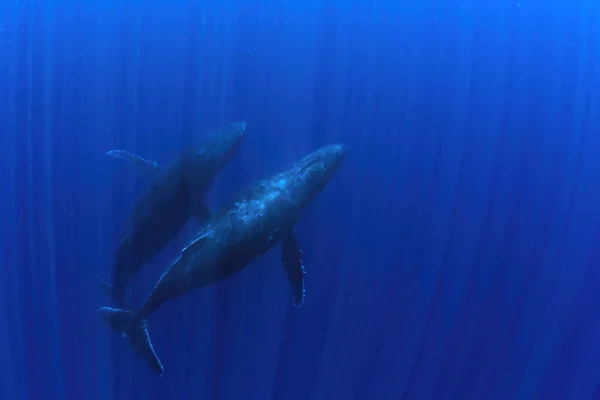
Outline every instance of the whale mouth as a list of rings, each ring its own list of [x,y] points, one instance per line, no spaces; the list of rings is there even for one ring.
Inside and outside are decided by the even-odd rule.
[[[225,134],[229,138],[226,141],[227,145],[224,151],[227,152],[237,144],[243,136],[246,129],[246,122],[240,122],[238,123],[233,123],[229,124],[222,128],[224,130],[226,129],[230,131]]]
[[[346,145],[337,144],[323,147],[311,153],[296,163],[292,169],[296,171],[306,179],[310,180],[315,179],[327,181],[338,169],[346,153]]]
[[[236,122],[227,124],[212,132],[205,141],[205,145],[198,148],[196,155],[212,160],[210,163],[215,163],[218,165],[223,165],[229,162],[240,145],[245,133],[246,127],[246,122]]]
[[[316,151],[311,159],[307,160],[306,168],[310,168],[317,165],[321,171],[326,172],[335,167],[338,166],[345,156],[346,152],[346,146],[342,144],[337,144],[326,146]]]
[[[331,157],[334,158],[333,164],[334,162],[334,164],[339,162],[344,159],[347,151],[347,147],[345,145],[341,144],[338,144],[329,146],[331,149],[329,150],[332,155]]]

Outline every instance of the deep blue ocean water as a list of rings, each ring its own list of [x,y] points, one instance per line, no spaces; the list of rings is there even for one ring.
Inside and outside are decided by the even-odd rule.
[[[141,0],[39,1],[3,0],[0,4],[0,280],[0,400],[209,399],[298,399],[459,400],[600,399],[600,3],[589,0],[454,1],[348,0]],[[145,182],[133,169],[104,155],[112,148],[123,149],[166,165],[218,126],[234,121],[247,121],[247,137],[234,161],[216,178],[207,201],[215,209],[251,183],[289,167],[297,159],[325,144],[345,143],[349,152],[341,170],[303,215],[296,228],[307,271],[307,302],[295,310],[277,247],[234,277],[166,304],[148,321],[153,340],[166,371],[158,378],[94,312],[109,301],[95,277],[111,277],[114,255]],[[174,241],[133,280],[130,302],[140,305],[160,275],[199,228],[192,220]]]

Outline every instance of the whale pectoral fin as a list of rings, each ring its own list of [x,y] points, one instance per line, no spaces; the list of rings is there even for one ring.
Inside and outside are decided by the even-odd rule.
[[[210,229],[210,224],[207,224],[201,228],[195,239],[190,242],[187,246],[182,249],[181,253],[181,257],[186,257],[194,251],[203,246],[207,239],[212,238],[212,232]]]
[[[121,159],[126,161],[133,165],[142,175],[149,179],[153,178],[161,169],[157,163],[153,161],[147,160],[141,157],[127,152],[122,150],[112,150],[106,153],[111,157]]]
[[[213,214],[212,210],[202,201],[198,203],[197,204],[193,212],[193,213],[195,217],[200,223],[204,223],[205,222],[212,217],[214,213]]]
[[[293,303],[295,307],[299,307],[303,304],[305,295],[305,281],[304,283],[305,272],[302,260],[302,253],[299,247],[296,236],[292,230],[282,236],[282,262],[292,289],[294,298]]]

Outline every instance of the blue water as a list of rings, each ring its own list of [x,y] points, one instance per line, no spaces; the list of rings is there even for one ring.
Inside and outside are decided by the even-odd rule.
[[[314,0],[42,1],[4,0],[0,6],[0,252],[0,400],[206,399],[442,399],[463,400],[600,399],[600,3],[593,1]],[[247,121],[247,137],[237,157],[215,181],[207,201],[215,209],[251,183],[280,171],[321,145],[344,142],[350,150],[341,170],[303,215],[296,229],[307,269],[307,302],[295,310],[277,247],[233,278],[170,302],[154,314],[148,325],[166,373],[159,378],[94,313],[108,302],[95,277],[111,277],[115,250],[127,229],[131,211],[146,183],[131,168],[104,155],[110,148],[124,149],[166,165],[212,130],[231,121]],[[199,227],[193,222],[132,282],[131,301],[139,306],[160,274]]]

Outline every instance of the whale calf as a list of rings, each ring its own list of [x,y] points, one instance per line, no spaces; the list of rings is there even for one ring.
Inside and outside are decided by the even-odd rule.
[[[132,214],[131,228],[121,243],[116,254],[112,285],[102,282],[110,292],[113,300],[121,307],[124,303],[127,283],[134,274],[141,269],[144,264],[156,256],[178,233],[190,218],[196,217],[202,224],[214,214],[204,203],[204,197],[216,175],[229,163],[240,146],[247,125],[242,122],[228,124],[216,130],[200,143],[181,154],[169,168],[161,168],[157,163],[121,150],[108,151],[109,156],[126,160],[136,167],[148,179],[149,185],[137,202]]]
[[[239,194],[232,203],[209,219],[192,242],[182,250],[180,256],[164,273],[139,311],[135,314],[127,310],[105,307],[98,309],[98,315],[108,323],[113,330],[128,337],[135,351],[146,360],[155,373],[163,375],[163,367],[152,346],[146,323],[147,318],[165,302],[183,295],[192,290],[223,280],[251,263],[278,243],[282,244],[282,263],[293,292],[293,304],[297,307],[302,305],[305,295],[304,271],[302,256],[294,230],[294,226],[300,216],[301,212],[328,183],[341,164],[346,152],[345,145],[331,145],[316,150],[299,161],[290,169],[267,180],[262,181]]]

